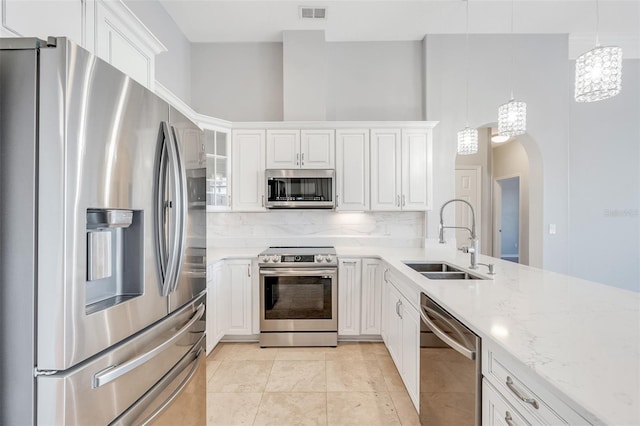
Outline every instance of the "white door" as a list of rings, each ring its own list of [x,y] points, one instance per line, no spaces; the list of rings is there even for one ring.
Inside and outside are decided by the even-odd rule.
[[[335,141],[334,130],[323,129],[325,130],[302,130],[300,138],[300,167],[308,169],[333,169],[335,166]]]
[[[460,167],[456,169],[456,198],[464,200],[468,202],[473,206],[476,216],[476,230],[479,238],[482,239],[481,230],[482,217],[481,190],[481,166],[469,166],[467,167]],[[462,226],[472,229],[472,219],[471,210],[463,203],[458,203],[455,203],[455,222],[456,226]],[[457,247],[465,246],[469,246],[470,231],[458,229],[456,232]]]
[[[401,204],[403,210],[408,210],[421,211],[431,208],[431,191],[430,191],[432,167],[431,148],[431,131],[420,129],[402,129],[402,185]]]
[[[300,130],[281,130],[267,130],[266,155],[266,169],[292,169],[300,167]]]
[[[341,211],[361,211],[370,209],[369,196],[370,170],[369,151],[369,129],[356,129],[352,130],[336,130],[337,143],[336,164],[336,181],[337,185],[336,210]]]
[[[266,184],[265,179],[265,134],[263,130],[233,130],[232,161],[233,165],[232,172],[232,202],[233,210],[240,211],[265,211],[264,193]]]
[[[401,210],[401,133],[399,129],[371,129],[371,210],[378,211],[394,211]]]
[[[493,256],[519,263],[520,257],[520,182],[519,175],[514,177],[496,179],[494,201],[496,205],[495,210],[495,238],[497,245],[497,250]]]

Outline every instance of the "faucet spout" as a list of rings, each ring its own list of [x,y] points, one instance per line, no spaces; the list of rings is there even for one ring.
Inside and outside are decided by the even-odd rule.
[[[439,238],[439,243],[443,244],[445,243],[444,236],[444,228],[459,229],[465,229],[470,232],[470,238],[471,242],[470,247],[465,247],[463,251],[470,253],[471,261],[471,269],[477,269],[477,256],[479,249],[479,242],[477,237],[475,215],[474,207],[467,201],[462,199],[452,199],[442,204],[440,211]],[[472,221],[471,228],[456,226],[444,226],[443,216],[444,208],[449,204],[455,202],[461,202],[465,204],[470,208]]]

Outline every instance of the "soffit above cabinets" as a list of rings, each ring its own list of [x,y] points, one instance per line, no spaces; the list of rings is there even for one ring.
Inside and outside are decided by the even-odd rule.
[[[376,1],[325,1],[321,3],[312,2],[257,0],[242,1],[236,0],[159,0],[166,10],[191,42],[282,42],[282,30],[324,30],[328,41],[379,41],[420,40],[427,34],[460,34],[465,32],[465,2],[460,0]],[[514,32],[525,34],[567,34],[584,37],[595,33],[595,0],[563,0],[551,1],[529,0],[514,0]],[[636,0],[601,0],[600,5],[600,38],[609,36],[636,37],[640,34],[640,2]],[[491,34],[510,33],[511,2],[507,0],[477,1],[469,2],[470,17],[469,30],[471,34]],[[327,7],[327,19],[301,19],[300,6],[311,7]]]

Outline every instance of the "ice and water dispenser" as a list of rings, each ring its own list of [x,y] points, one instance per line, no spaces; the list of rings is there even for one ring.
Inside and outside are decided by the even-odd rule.
[[[143,244],[144,240],[142,211],[115,209],[88,209],[87,214],[87,259],[86,282],[86,314],[97,312],[143,294],[143,269],[144,261]]]

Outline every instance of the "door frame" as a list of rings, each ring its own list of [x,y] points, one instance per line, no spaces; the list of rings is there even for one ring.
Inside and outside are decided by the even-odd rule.
[[[502,189],[499,182],[500,181],[518,177],[518,251],[518,263],[520,263],[521,257],[521,245],[522,207],[522,184],[521,186],[522,178],[521,173],[516,173],[493,177],[493,200],[492,204],[493,224],[493,245],[492,256],[501,259],[501,237],[500,233],[501,223],[501,215],[502,207],[501,203],[502,199]]]
[[[476,180],[476,193],[478,196],[478,203],[474,207],[476,215],[476,231],[479,239],[483,236],[483,224],[482,220],[483,204],[484,198],[482,188],[482,165],[466,165],[462,164],[460,165],[456,165],[454,172],[456,172],[459,170],[475,170],[477,179]],[[457,186],[457,175],[455,185]],[[459,245],[460,243],[458,240],[457,242]],[[455,194],[457,199],[457,192],[456,194]]]

